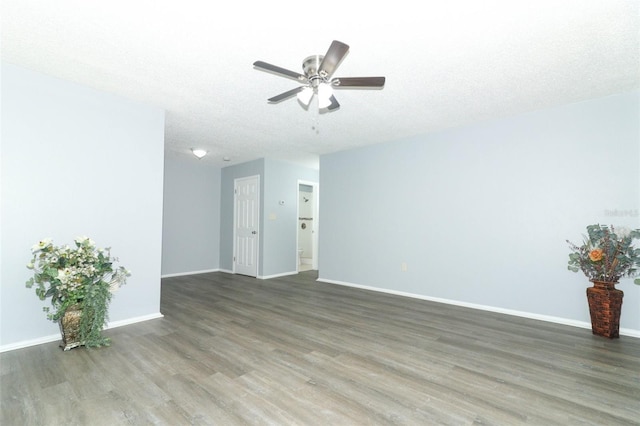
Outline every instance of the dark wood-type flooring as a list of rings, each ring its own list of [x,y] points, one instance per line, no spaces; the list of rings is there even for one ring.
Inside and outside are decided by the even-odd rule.
[[[78,348],[64,352],[53,342],[0,354],[1,425],[381,425],[392,424],[415,425],[640,425],[640,339],[625,336],[612,340],[592,335],[589,330],[317,282],[315,271],[265,281],[221,272],[163,279],[161,311],[166,317],[104,331],[113,341],[112,347],[97,349]]]

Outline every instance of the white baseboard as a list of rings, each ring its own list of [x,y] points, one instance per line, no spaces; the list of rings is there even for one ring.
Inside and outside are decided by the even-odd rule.
[[[61,340],[61,336],[58,332],[57,334],[45,336],[39,338],[27,340],[0,346],[0,353],[24,348],[37,345],[51,342]],[[157,313],[128,319],[119,321],[109,322],[105,328],[106,329],[115,328],[136,323],[165,317],[161,313]]]
[[[362,285],[341,281],[318,278],[316,281],[357,288],[412,298],[459,306],[509,315],[538,320],[581,328],[591,329],[591,323],[583,321],[573,320],[565,318],[532,313],[490,306],[463,302],[449,299],[439,298],[381,288]],[[619,333],[626,336],[640,338],[640,330],[624,328],[620,328]]]
[[[264,279],[262,280],[275,278],[293,275],[295,275],[299,272],[295,271],[293,272],[288,272],[277,274],[262,276],[257,276],[258,279]]]
[[[165,316],[159,312],[158,313],[137,317],[132,318],[124,320],[109,322],[105,329],[110,329],[119,327],[129,325],[140,322],[156,319],[162,318]]]
[[[51,342],[61,340],[60,333],[57,334],[41,337],[40,338],[27,340],[5,345],[0,346],[0,353],[15,350],[37,345]]]
[[[295,272],[288,272],[276,274],[268,275],[257,275],[256,278],[259,279],[264,280],[281,277],[293,275],[295,275],[299,272],[293,271]],[[229,270],[218,270],[221,272],[231,274],[235,274],[233,271]]]
[[[193,271],[177,273],[174,273],[161,275],[161,278],[166,278],[184,276],[191,275],[209,273],[222,271],[218,268],[214,269],[205,270]]]

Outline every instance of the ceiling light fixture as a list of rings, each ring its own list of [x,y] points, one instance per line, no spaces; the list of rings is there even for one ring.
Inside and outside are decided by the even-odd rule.
[[[320,109],[327,108],[333,104],[331,98],[333,95],[333,91],[330,84],[322,83],[318,85],[318,106]]]
[[[261,61],[255,61],[253,65],[258,69],[296,80],[303,85],[287,91],[268,99],[269,103],[277,103],[296,95],[300,104],[307,109],[314,94],[318,95],[318,108],[330,111],[336,110],[340,105],[333,94],[332,86],[339,89],[360,88],[383,88],[385,83],[385,77],[354,77],[332,78],[334,72],[348,52],[350,46],[334,39],[326,54],[309,56],[303,62],[302,66],[304,74],[286,69]]]
[[[314,90],[310,87],[304,87],[297,95],[298,100],[303,104],[303,105],[308,106],[314,94]]]
[[[199,159],[203,158],[207,153],[207,151],[203,149],[196,149],[192,148],[191,150],[194,155]]]

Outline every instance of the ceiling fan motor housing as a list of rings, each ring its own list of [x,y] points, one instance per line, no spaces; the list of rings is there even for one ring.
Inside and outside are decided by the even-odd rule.
[[[323,60],[324,56],[320,55],[315,55],[307,57],[303,62],[302,68],[310,83],[312,87],[317,87],[317,85],[325,80],[325,77],[321,76],[318,70]]]

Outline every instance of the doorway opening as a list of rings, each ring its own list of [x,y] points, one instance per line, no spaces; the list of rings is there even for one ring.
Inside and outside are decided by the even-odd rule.
[[[318,269],[318,231],[319,227],[318,220],[318,182],[313,182],[299,180],[297,189],[298,197],[297,245],[297,256],[296,263],[298,272]]]

